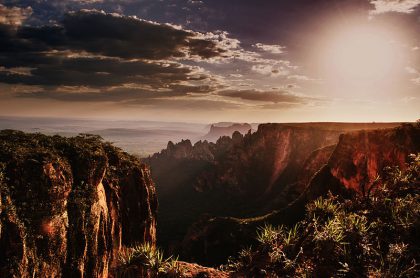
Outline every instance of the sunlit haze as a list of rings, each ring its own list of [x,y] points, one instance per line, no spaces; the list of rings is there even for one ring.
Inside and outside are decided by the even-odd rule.
[[[190,1],[182,0],[160,1],[54,1],[42,4],[38,1],[21,0],[17,1],[2,1],[0,7],[0,116],[55,117],[171,121],[207,123],[221,121],[255,122],[355,121],[359,122],[382,121],[414,121],[420,117],[420,42],[419,1],[371,1],[367,0],[337,1],[333,4],[322,1],[268,1],[263,5],[255,5],[255,1]]]
[[[348,28],[344,28],[332,37],[323,51],[324,55],[321,62],[325,68],[325,77],[331,80],[337,80],[349,85],[358,85],[362,86],[370,84],[380,85],[381,81],[386,83],[394,79],[396,68],[403,66],[402,61],[403,49],[391,34],[389,34],[384,30],[372,28],[367,25],[362,26],[352,26]]]

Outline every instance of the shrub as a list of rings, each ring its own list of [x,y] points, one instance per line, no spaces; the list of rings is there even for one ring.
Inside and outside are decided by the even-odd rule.
[[[334,217],[339,209],[339,205],[335,202],[333,198],[327,199],[320,197],[320,198],[311,203],[309,203],[306,207],[307,212],[307,216],[311,219],[316,219],[321,222],[324,223],[330,219]]]
[[[420,277],[420,249],[419,245],[420,225],[420,199],[419,195],[420,175],[420,154],[410,156],[412,161],[404,171],[394,167],[388,168],[385,175],[381,178],[380,186],[368,194],[351,200],[339,201],[339,198],[331,195],[326,198],[319,198],[306,206],[306,218],[290,229],[283,226],[276,228],[269,224],[259,229],[257,234],[258,244],[241,252],[237,259],[231,258],[227,267],[234,275],[280,277],[416,277]]]
[[[117,277],[181,277],[182,272],[178,264],[178,260],[171,257],[164,259],[163,252],[159,249],[147,242],[146,243],[140,244],[130,248],[124,248],[119,255],[119,263],[117,269],[116,268]]]

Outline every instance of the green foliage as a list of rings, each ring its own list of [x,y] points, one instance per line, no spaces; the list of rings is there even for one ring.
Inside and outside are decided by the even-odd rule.
[[[118,277],[138,277],[142,273],[144,277],[181,277],[182,271],[178,263],[178,259],[170,257],[165,259],[162,251],[149,243],[148,241],[147,243],[140,244],[130,248],[126,248],[120,251],[118,268],[116,271]]]
[[[310,219],[318,219],[316,220],[321,221],[324,223],[335,216],[339,208],[339,204],[335,203],[333,199],[325,199],[321,197],[320,198],[311,203],[307,205],[307,214]]]
[[[350,200],[341,200],[337,197],[333,196],[317,199],[306,206],[306,218],[290,229],[283,226],[277,227],[267,224],[257,231],[258,245],[242,251],[237,258],[231,258],[226,268],[235,275],[281,277],[420,277],[420,194],[420,154],[410,156],[412,162],[403,170],[393,167],[386,169],[386,174],[378,180],[378,187],[367,195]]]
[[[268,224],[267,223],[264,227],[260,227],[257,231],[257,240],[263,245],[270,245],[277,240],[277,238],[279,235],[278,229],[274,228],[272,225]]]

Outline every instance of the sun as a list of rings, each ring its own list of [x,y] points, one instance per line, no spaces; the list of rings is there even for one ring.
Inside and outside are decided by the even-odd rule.
[[[371,80],[379,80],[387,78],[392,72],[398,60],[399,52],[395,42],[390,35],[382,30],[364,27],[354,27],[344,31],[332,40],[329,51],[330,51],[329,63],[331,72],[336,78],[344,79],[348,79],[356,81]]]
[[[380,89],[385,87],[395,79],[398,74],[395,73],[402,67],[402,55],[401,44],[398,40],[396,35],[384,27],[374,26],[367,24],[353,24],[348,26],[335,29],[325,37],[322,45],[321,54],[318,61],[321,74],[324,80],[334,85],[342,91],[349,92],[366,92]]]

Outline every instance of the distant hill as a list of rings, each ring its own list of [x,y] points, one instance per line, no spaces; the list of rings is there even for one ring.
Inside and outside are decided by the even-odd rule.
[[[241,123],[234,123],[229,125],[228,123],[220,123],[218,124],[214,124],[210,125],[210,129],[208,133],[203,137],[203,140],[207,140],[208,141],[213,142],[217,141],[220,137],[225,136],[230,136],[236,131],[244,135],[249,132],[253,130],[251,125],[247,123],[239,124]]]
[[[0,117],[0,130],[5,129],[9,129],[20,130],[26,132],[37,132],[49,135],[59,135],[68,137],[75,136],[81,133],[100,135],[107,141],[113,142],[115,145],[132,154],[143,157],[150,155],[160,150],[165,147],[168,141],[179,141],[187,138],[191,140],[196,141],[206,133],[204,124],[176,122],[143,121],[139,120],[108,120],[86,119],[58,118],[38,118],[16,117]]]
[[[281,125],[299,127],[309,127],[326,130],[354,131],[355,130],[370,130],[375,129],[394,128],[405,123],[403,122],[306,122],[302,123],[275,123]]]

